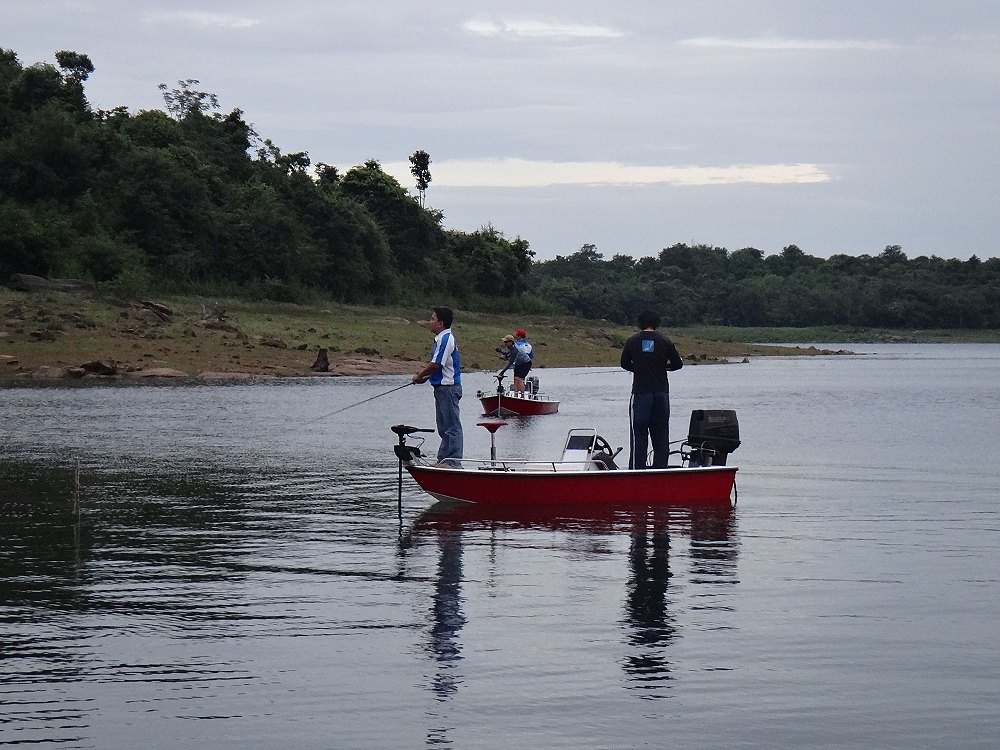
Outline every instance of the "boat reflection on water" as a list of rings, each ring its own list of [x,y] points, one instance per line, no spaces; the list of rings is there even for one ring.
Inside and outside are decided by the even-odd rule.
[[[498,528],[529,528],[601,534],[651,528],[691,534],[693,538],[723,534],[728,535],[734,514],[733,504],[727,500],[695,507],[678,504],[609,503],[587,504],[569,503],[565,504],[492,506],[458,502],[437,502],[422,513],[413,524],[411,533],[417,535],[432,529],[449,528],[461,531]]]
[[[462,630],[468,623],[463,592],[463,538],[479,537],[473,544],[481,550],[484,531],[490,534],[491,557],[495,557],[494,545],[503,545],[503,536],[498,542],[494,534],[518,529],[561,532],[588,537],[602,537],[612,543],[601,546],[602,554],[614,548],[614,539],[628,535],[627,574],[621,578],[624,589],[621,612],[622,652],[620,666],[626,679],[625,686],[644,699],[666,697],[671,681],[670,645],[695,618],[704,621],[714,607],[721,611],[726,607],[713,605],[712,590],[691,592],[689,584],[708,586],[736,583],[735,512],[730,504],[698,508],[628,505],[610,507],[482,508],[469,504],[438,503],[422,513],[402,539],[403,548],[436,541],[438,559],[427,645],[430,656],[438,663],[429,685],[438,701],[447,701],[461,687]],[[678,576],[678,588],[686,593],[674,595],[670,584]],[[691,596],[698,597],[697,614],[692,615]],[[470,572],[469,586],[475,586],[480,576]],[[589,540],[580,548],[592,546]]]

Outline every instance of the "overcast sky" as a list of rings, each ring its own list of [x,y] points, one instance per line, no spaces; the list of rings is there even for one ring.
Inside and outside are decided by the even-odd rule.
[[[432,178],[426,204],[443,212],[445,227],[470,231],[486,225],[528,241],[540,260],[568,254],[592,243],[605,255],[650,256],[675,243],[702,243],[734,250],[753,246],[770,255],[793,243],[812,256],[878,254],[888,245],[900,245],[908,256],[1000,257],[1000,3],[995,0],[642,0],[631,2],[438,0],[426,3],[395,0],[0,0],[0,46],[16,51],[22,64],[55,63],[54,52],[65,49],[88,54],[96,67],[85,88],[93,108],[164,109],[158,84],[197,78],[200,90],[217,94],[223,113],[239,107],[255,130],[287,153],[306,151],[312,160],[346,169],[373,158],[415,193],[407,157],[420,148],[430,153]]]

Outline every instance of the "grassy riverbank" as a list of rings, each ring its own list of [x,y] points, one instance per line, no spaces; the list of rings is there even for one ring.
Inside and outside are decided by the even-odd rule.
[[[301,305],[192,297],[154,298],[146,302],[116,303],[78,294],[0,290],[0,378],[86,376],[80,366],[101,361],[123,377],[174,370],[192,376],[277,376],[308,375],[320,349],[327,350],[332,374],[348,375],[415,372],[428,353],[432,337],[422,323],[429,315],[429,308],[380,308],[339,305]],[[617,366],[622,343],[635,329],[601,321],[545,316],[512,317],[458,310],[454,327],[461,346],[465,370],[497,369],[500,361],[494,351],[503,335],[520,326],[527,328],[537,353],[537,367]],[[688,364],[720,362],[772,355],[829,353],[822,349],[786,347],[749,343],[745,340],[793,341],[788,332],[707,328],[667,330]],[[798,341],[847,340],[835,338],[822,339],[811,331],[799,331]]]

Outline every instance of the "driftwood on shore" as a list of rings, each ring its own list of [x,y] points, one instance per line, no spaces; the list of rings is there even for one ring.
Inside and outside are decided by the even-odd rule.
[[[218,306],[209,311],[203,311],[199,324],[206,329],[226,331],[229,332],[238,332],[237,328],[228,322],[226,311]]]

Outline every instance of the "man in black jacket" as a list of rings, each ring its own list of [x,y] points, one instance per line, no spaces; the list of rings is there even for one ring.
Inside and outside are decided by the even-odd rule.
[[[669,389],[667,373],[681,369],[683,362],[674,345],[669,339],[656,331],[660,323],[660,316],[655,312],[647,309],[638,316],[640,331],[629,338],[625,344],[621,357],[621,367],[633,373],[632,394],[630,400],[630,452],[629,469],[646,469],[648,445],[652,442],[653,456],[652,468],[666,468],[669,454]]]

